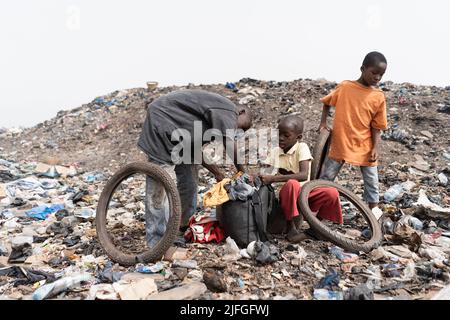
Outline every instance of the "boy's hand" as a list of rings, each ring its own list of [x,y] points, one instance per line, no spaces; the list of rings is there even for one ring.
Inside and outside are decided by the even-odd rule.
[[[330,131],[330,129],[327,124],[328,123],[321,123],[318,130],[320,133],[322,130],[326,130]]]
[[[261,175],[260,178],[263,184],[266,185],[271,184],[273,181],[273,176],[267,175]]]
[[[375,148],[373,148],[370,153],[369,160],[369,162],[376,162],[378,159],[378,150]]]
[[[218,182],[222,181],[225,177],[223,173],[221,172],[219,172],[215,174],[215,178],[217,182]]]
[[[259,177],[257,176],[259,175],[252,174],[248,174],[248,179],[251,184],[253,184],[255,180],[255,178]]]

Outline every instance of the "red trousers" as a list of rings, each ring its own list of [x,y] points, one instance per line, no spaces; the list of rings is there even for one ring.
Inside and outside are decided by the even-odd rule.
[[[311,211],[316,212],[318,217],[332,221],[341,224],[343,223],[343,216],[338,191],[334,188],[317,188],[310,192],[308,201]],[[279,193],[281,207],[285,216],[288,221],[299,215],[297,204],[301,189],[299,181],[295,180],[288,180],[283,186]]]

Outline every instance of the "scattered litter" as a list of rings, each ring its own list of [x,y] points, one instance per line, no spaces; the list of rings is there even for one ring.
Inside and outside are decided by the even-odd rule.
[[[283,236],[274,235],[269,242],[254,242],[240,249],[230,237],[224,244],[215,243],[221,239],[210,236],[219,227],[210,228],[203,220],[195,234],[195,241],[187,241],[181,233],[170,249],[156,263],[121,266],[110,260],[97,240],[95,215],[99,197],[108,178],[125,164],[144,159],[136,143],[148,102],[177,88],[164,88],[152,81],[142,88],[115,91],[75,109],[61,111],[53,118],[34,127],[23,129],[0,129],[0,258],[1,296],[10,299],[24,299],[35,291],[36,298],[117,300],[122,299],[296,299],[359,300],[408,298],[419,299],[441,289],[440,296],[448,296],[450,241],[450,199],[448,195],[450,155],[448,145],[448,97],[450,91],[445,88],[383,82],[380,86],[387,98],[389,129],[382,133],[384,151],[379,172],[382,201],[373,212],[382,226],[383,239],[379,247],[368,254],[348,253],[338,247],[327,248],[328,242],[306,239],[299,245],[288,244]],[[298,79],[290,82],[267,81],[245,78],[223,84],[202,87],[246,104],[253,112],[255,129],[275,127],[279,117],[289,114],[306,115],[310,120],[305,125],[304,141],[312,146],[318,135],[314,128],[320,120],[320,99],[337,85],[323,80]],[[145,178],[134,175],[123,181],[109,203],[107,229],[118,247],[136,256],[147,249],[145,239]],[[367,241],[373,234],[352,206],[345,205],[344,225],[335,227],[350,238]],[[205,168],[199,170],[198,217],[215,213],[215,207],[202,208],[205,193],[217,182]],[[339,183],[360,195],[364,193],[363,183],[351,166],[344,166],[339,175]],[[245,187],[229,191],[223,188],[228,198],[246,199],[252,190]],[[260,168],[250,164],[248,173],[261,174]],[[88,281],[80,281],[79,273],[91,276]],[[59,281],[67,282],[68,286],[55,286]],[[223,169],[230,176],[232,167]],[[194,84],[182,88],[201,88]],[[246,159],[253,155],[246,149]],[[324,288],[317,287],[321,281]]]
[[[340,277],[340,275],[334,270],[333,270],[322,278],[317,286],[317,288],[323,288],[337,286],[339,285]]]
[[[193,269],[197,269],[198,265],[197,261],[195,260],[174,260],[172,263],[172,267],[177,268],[175,267],[182,268]]]
[[[96,214],[94,210],[89,208],[84,208],[80,210],[79,210],[74,213],[74,216],[79,218],[87,220],[94,219]]]
[[[444,208],[436,204],[431,202],[426,195],[425,189],[424,191],[422,188],[419,192],[419,197],[417,201],[414,205],[424,210],[426,214],[430,217],[435,218],[446,218],[450,217],[450,208]]]
[[[112,284],[113,287],[119,296],[121,300],[143,300],[152,294],[158,291],[157,287],[154,280],[149,278],[145,278],[143,279],[139,279],[135,281],[130,282],[122,280],[116,282]]]
[[[56,295],[66,290],[79,286],[82,282],[86,282],[91,280],[92,276],[89,274],[77,274],[79,275],[74,275],[67,277],[65,277],[48,284],[46,284],[40,287],[34,292],[32,296],[33,300],[41,300],[54,297]]]
[[[279,252],[277,248],[275,246],[271,245],[258,241],[255,244],[254,248],[256,253],[256,258],[255,256],[256,261],[262,264],[265,264],[274,262],[279,260]]]
[[[338,291],[332,291],[325,289],[314,289],[313,298],[316,300],[343,300],[343,293]]]
[[[227,290],[227,286],[226,282],[225,282],[222,274],[221,274],[217,271],[205,271],[203,274],[203,280],[208,289],[213,292],[226,292]]]
[[[157,263],[151,266],[147,266],[142,264],[137,264],[135,268],[135,271],[141,273],[157,273],[164,269],[165,266],[164,263],[160,262]]]
[[[438,181],[439,180],[441,185],[446,186],[448,184],[448,180],[447,176],[443,173],[439,173],[438,177]]]
[[[33,208],[25,212],[27,216],[38,219],[43,220],[45,220],[48,216],[49,215],[59,210],[64,209],[64,204],[54,204],[52,205],[41,205]]]
[[[344,292],[344,300],[374,300],[374,295],[372,290],[368,288],[369,287],[365,284],[361,284],[357,286],[349,289]]]
[[[359,258],[360,257],[356,254],[344,252],[345,251],[341,248],[336,246],[332,246],[334,247],[329,248],[329,252],[340,260],[345,263],[349,263],[356,262]]]

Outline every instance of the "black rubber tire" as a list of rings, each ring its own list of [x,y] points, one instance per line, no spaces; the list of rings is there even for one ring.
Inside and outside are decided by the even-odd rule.
[[[310,179],[312,180],[319,179],[321,172],[322,166],[328,152],[331,140],[331,131],[327,130],[321,130],[318,137],[315,145],[314,146],[312,155],[313,159],[311,166],[311,172]]]
[[[96,230],[99,241],[109,257],[114,261],[122,265],[127,266],[133,265],[137,263],[143,263],[154,262],[161,259],[161,258],[173,243],[179,230],[181,213],[181,202],[175,182],[165,170],[157,165],[149,162],[135,162],[127,165],[118,170],[107,182],[100,196],[98,203],[96,217]],[[139,254],[127,254],[119,250],[114,244],[107,230],[107,212],[110,200],[115,190],[123,181],[134,174],[144,174],[162,183],[169,201],[169,218],[164,236],[154,247]]]
[[[382,234],[380,226],[377,220],[367,205],[355,194],[349,190],[333,182],[322,180],[313,180],[302,186],[301,192],[298,201],[302,214],[312,229],[324,238],[348,251],[357,253],[361,251],[367,253],[379,246],[382,239]],[[368,224],[372,232],[372,238],[363,243],[358,243],[329,228],[325,225],[314,215],[309,206],[308,198],[311,191],[317,188],[321,188],[324,187],[331,187],[337,189],[339,193],[349,200],[360,212]]]

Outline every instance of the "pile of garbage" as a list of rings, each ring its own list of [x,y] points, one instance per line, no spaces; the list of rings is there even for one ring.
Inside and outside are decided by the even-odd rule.
[[[449,121],[450,91],[446,88],[420,86],[387,82],[380,85],[387,97],[389,130],[384,133],[380,158],[381,226],[384,234],[381,246],[367,254],[349,253],[327,241],[309,239],[297,244],[290,244],[280,235],[267,242],[252,242],[247,248],[241,248],[229,237],[222,242],[191,243],[181,236],[160,262],[123,267],[110,260],[96,239],[95,212],[100,194],[108,178],[122,165],[146,158],[135,146],[145,117],[146,105],[156,97],[176,89],[199,88],[219,93],[251,108],[255,115],[256,127],[275,127],[279,115],[298,114],[305,119],[304,140],[312,147],[316,138],[321,109],[319,99],[335,87],[336,83],[320,80],[301,79],[290,82],[262,81],[246,78],[238,82],[217,85],[156,88],[141,88],[117,91],[72,110],[59,112],[56,117],[32,128],[0,130],[0,299],[282,299],[449,299],[450,207],[450,158]],[[140,230],[144,236],[142,194],[133,184],[123,185],[123,197],[117,201],[125,209],[113,208],[111,212],[111,229]],[[337,182],[358,194],[362,195],[362,180],[357,169],[344,166]],[[211,175],[204,168],[200,171],[199,204],[215,182]],[[350,238],[362,237],[367,230],[354,230],[347,224],[342,231]],[[117,237],[131,251],[130,232]]]

